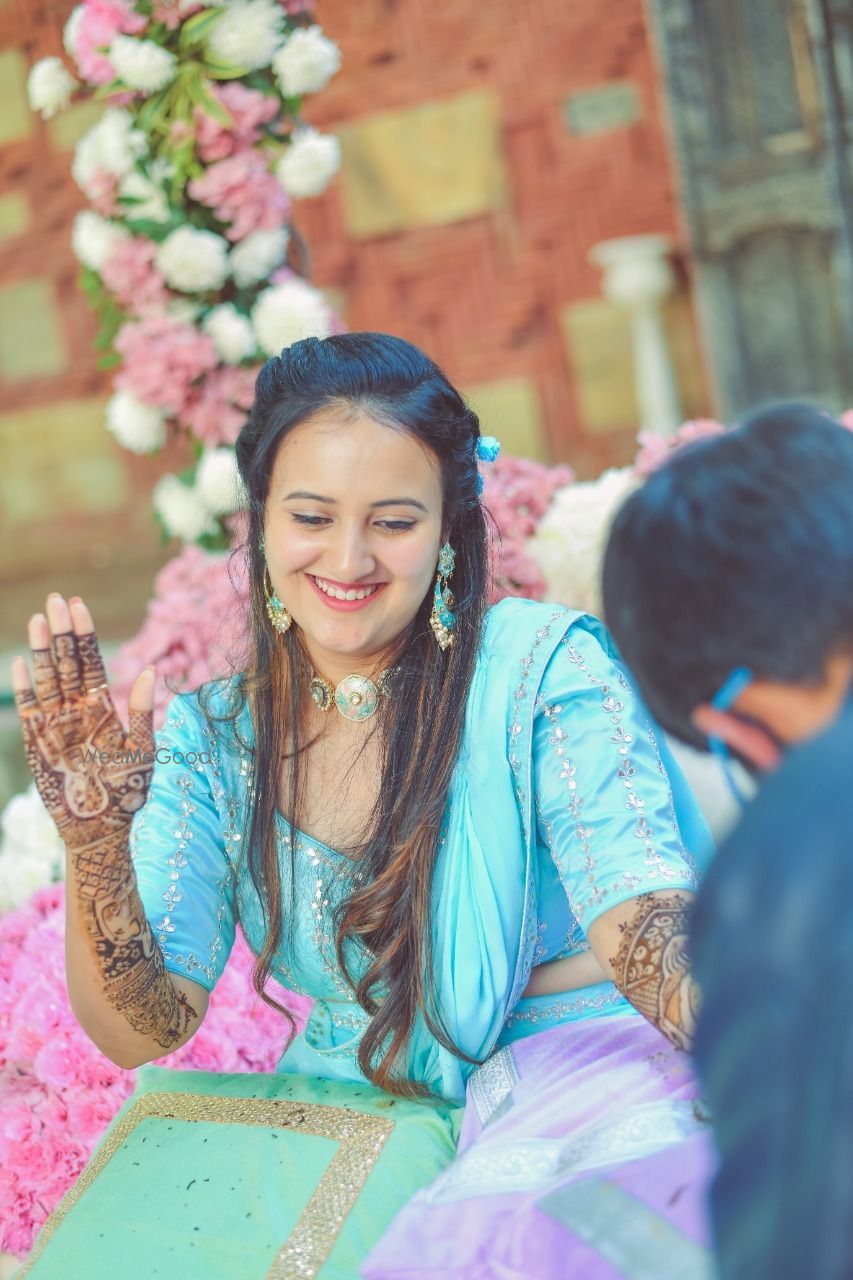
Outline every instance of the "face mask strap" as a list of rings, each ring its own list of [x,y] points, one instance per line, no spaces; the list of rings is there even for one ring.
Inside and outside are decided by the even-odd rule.
[[[753,675],[750,669],[742,667],[732,671],[712,698],[710,704],[714,710],[725,712],[729,710],[753,680]],[[730,791],[736,802],[742,807],[747,803],[747,798],[738,783],[732,767],[732,758],[728,747],[723,739],[710,733],[707,737],[709,750],[720,762],[723,773]]]

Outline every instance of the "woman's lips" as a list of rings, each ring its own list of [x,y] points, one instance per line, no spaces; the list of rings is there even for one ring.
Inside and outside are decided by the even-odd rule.
[[[380,594],[387,584],[383,583],[372,583],[359,586],[348,586],[309,574],[307,576],[316,594],[327,606],[336,611],[350,612],[359,610],[367,606]],[[345,598],[356,593],[354,598]]]

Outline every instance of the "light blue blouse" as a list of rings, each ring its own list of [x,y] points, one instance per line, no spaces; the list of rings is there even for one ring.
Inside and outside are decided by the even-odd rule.
[[[490,609],[467,709],[465,732],[444,820],[433,888],[433,957],[439,1013],[450,1036],[469,1056],[481,1059],[497,1045],[566,1020],[631,1009],[610,982],[555,997],[521,998],[534,964],[585,951],[589,924],[608,909],[646,890],[696,888],[698,867],[710,854],[710,838],[686,784],[624,674],[608,634],[599,620],[569,610],[509,599]],[[142,899],[169,969],[212,990],[229,956],[238,919],[255,952],[265,936],[262,912],[245,867],[242,845],[252,771],[251,751],[235,739],[228,726],[210,725],[193,694],[174,697],[166,717],[149,795],[133,826],[132,848]],[[301,833],[292,851],[286,822],[279,825],[285,931],[272,971],[284,985],[316,997],[308,1025],[285,1052],[279,1069],[360,1080],[355,1054],[366,1019],[336,963],[332,911],[360,874],[357,864]],[[443,1096],[460,1099],[471,1066],[442,1047],[419,1020],[409,1045],[407,1071]],[[225,710],[234,685],[224,681],[213,689],[212,709]],[[244,744],[253,742],[251,718],[245,708],[239,723]],[[365,960],[353,952],[348,957],[356,973]]]

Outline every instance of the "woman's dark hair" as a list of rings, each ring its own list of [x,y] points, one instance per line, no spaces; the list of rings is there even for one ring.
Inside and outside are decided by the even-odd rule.
[[[290,431],[325,410],[345,414],[363,413],[394,430],[410,434],[433,452],[441,467],[444,532],[457,554],[452,583],[456,620],[454,645],[442,653],[428,624],[433,601],[429,592],[395,655],[395,696],[382,702],[382,773],[377,808],[358,850],[359,881],[336,912],[337,957],[363,1008],[372,1016],[359,1047],[359,1064],[366,1075],[381,1087],[410,1096],[426,1091],[406,1077],[399,1064],[419,1014],[444,1046],[465,1057],[447,1036],[436,1007],[430,951],[431,891],[441,826],[459,748],[487,598],[487,532],[479,497],[476,449],[480,423],[440,369],[412,344],[386,334],[354,333],[297,342],[264,365],[257,379],[254,407],[236,443],[237,464],[250,501],[246,552],[251,584],[252,655],[240,690],[250,705],[255,732],[252,800],[245,845],[249,872],[265,912],[266,938],[253,972],[255,991],[281,1009],[263,990],[284,931],[276,827],[281,760],[290,760],[289,822],[292,836],[299,827],[300,759],[307,744],[300,714],[305,689],[295,677],[305,661],[295,627],[283,636],[270,627],[265,611],[264,558],[260,546],[269,481],[279,446]],[[356,981],[347,964],[346,950],[367,957],[367,970]]]
[[[605,619],[653,714],[677,737],[702,748],[707,744],[690,719],[697,705],[709,702],[733,669],[744,666],[765,679],[804,684],[821,680],[829,656],[853,648],[853,433],[819,411],[801,404],[782,403],[761,409],[736,429],[682,449],[625,502],[613,523],[602,567]]]

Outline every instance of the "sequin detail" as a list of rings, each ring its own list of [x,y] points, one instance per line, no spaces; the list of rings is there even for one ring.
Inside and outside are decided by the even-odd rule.
[[[557,1000],[527,1008],[516,1008],[509,1016],[505,1025],[508,1029],[519,1023],[532,1024],[545,1023],[549,1024],[578,1017],[627,1004],[625,997],[612,985],[610,989],[591,997],[581,995]]]
[[[502,1110],[513,1089],[520,1079],[511,1049],[507,1046],[493,1053],[487,1060],[474,1070],[468,1081],[468,1100],[473,1103],[483,1128]]]
[[[589,913],[615,895],[630,895],[659,881],[695,880],[695,872],[685,851],[676,822],[671,788],[667,787],[668,803],[678,843],[681,866],[668,864],[658,851],[655,830],[646,813],[646,800],[636,791],[635,780],[638,770],[631,753],[635,738],[622,721],[625,703],[617,690],[590,670],[584,657],[567,635],[562,640],[570,661],[600,694],[602,711],[610,725],[609,740],[615,750],[615,774],[625,793],[624,807],[635,815],[633,835],[644,847],[643,875],[627,869],[609,883],[601,883],[598,858],[593,848],[594,826],[584,819],[584,797],[580,770],[575,752],[569,753],[569,736],[560,721],[563,705],[537,698],[536,707],[549,723],[548,744],[559,761],[559,777],[564,786],[564,803],[573,824],[584,871],[586,888],[582,895],[570,890],[561,861],[556,855],[546,829],[545,839],[568,897],[572,912],[579,924],[583,925]],[[627,691],[631,690],[622,673],[617,673],[617,683]],[[660,756],[656,750],[659,771],[664,772]],[[540,832],[545,825],[540,820]]]

